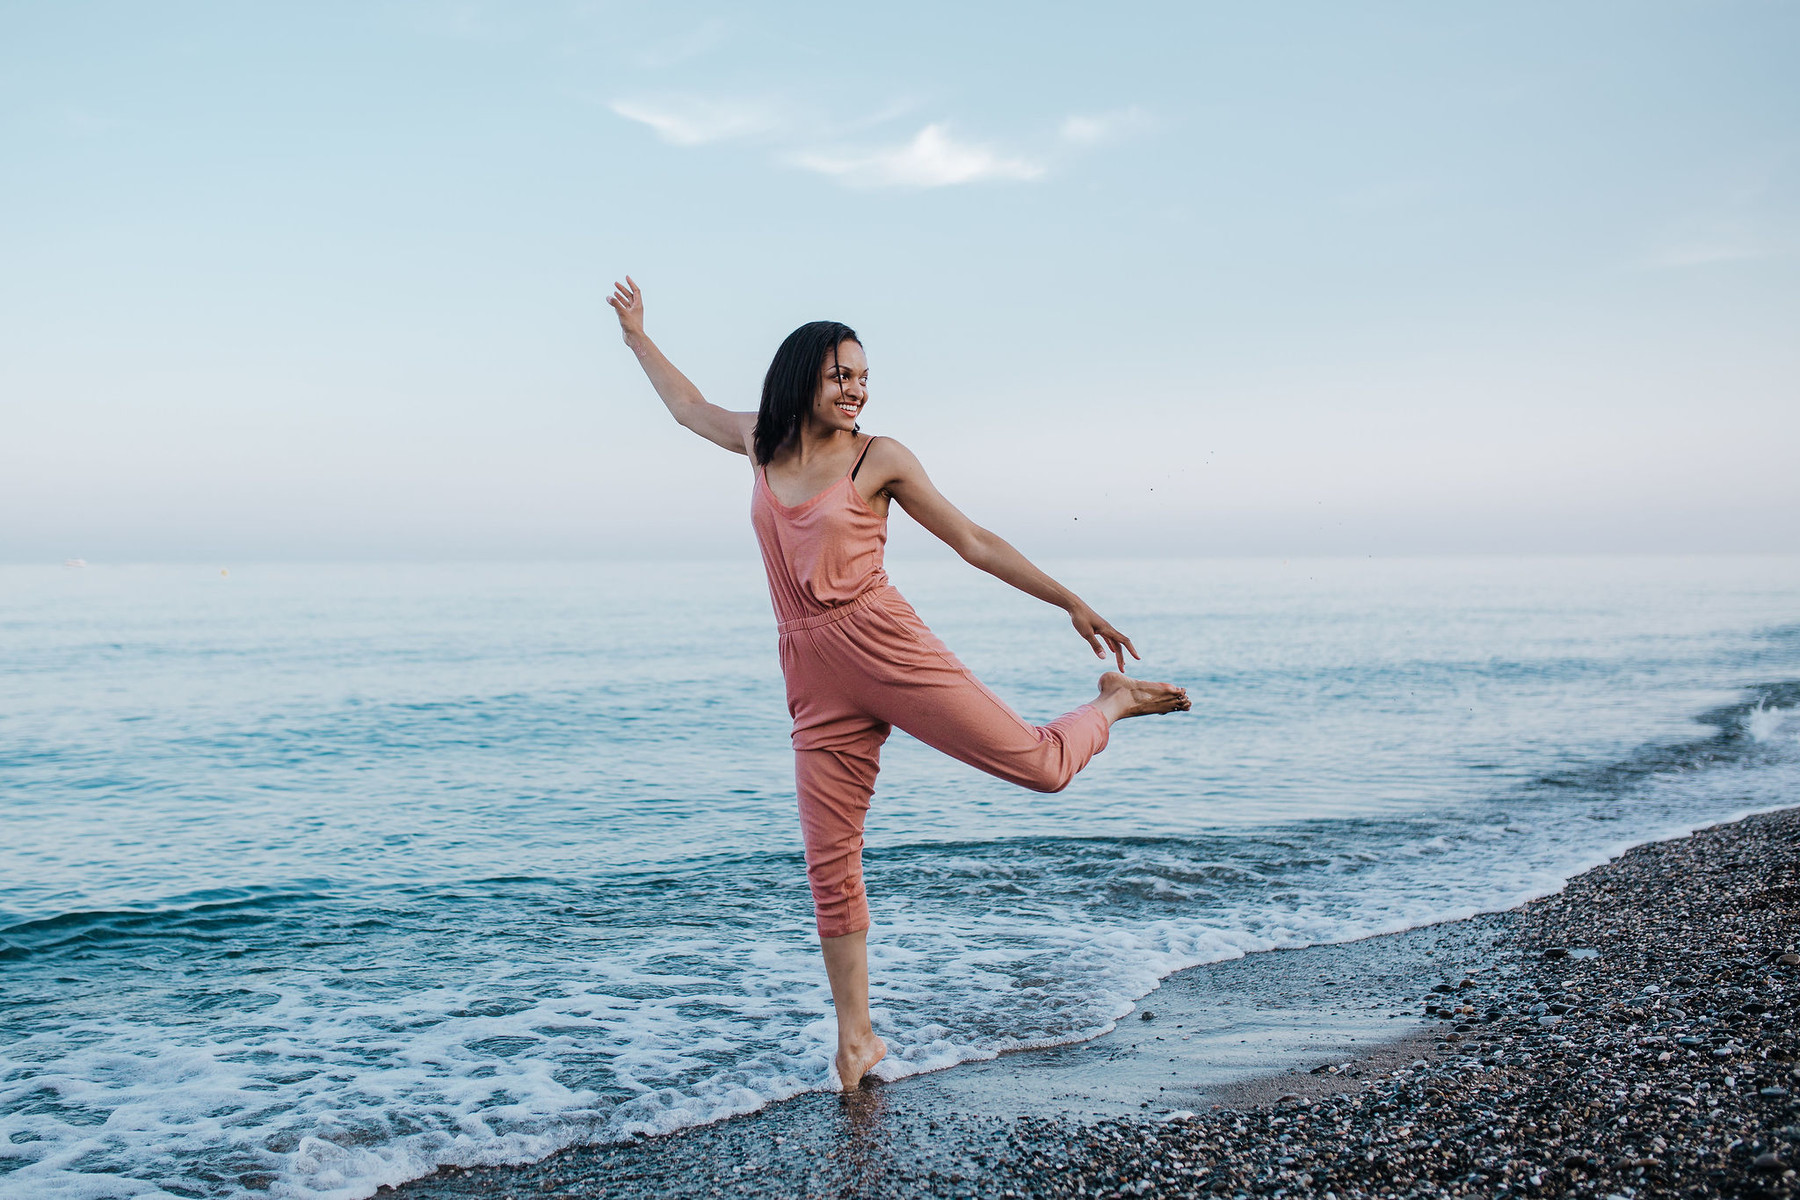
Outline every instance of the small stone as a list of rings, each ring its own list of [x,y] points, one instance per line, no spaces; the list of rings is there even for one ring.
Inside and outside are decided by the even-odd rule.
[[[1752,1000],[1744,1003],[1741,1007],[1744,1012],[1748,1014],[1755,1015],[1767,1012],[1768,1010],[1767,1006],[1759,1001]]]
[[[1777,1173],[1786,1169],[1786,1164],[1774,1152],[1764,1152],[1756,1157],[1752,1165],[1754,1170],[1766,1173]]]
[[[1546,949],[1543,953],[1543,958],[1551,960],[1566,958],[1568,954],[1568,949],[1561,947],[1553,947]]]
[[[1764,1097],[1775,1098],[1784,1097],[1789,1094],[1788,1089],[1777,1085],[1761,1088],[1758,1094]]]
[[[1673,986],[1678,987],[1690,987],[1694,985],[1694,980],[1686,976],[1677,976],[1672,981]]]
[[[1795,966],[1800,965],[1800,953],[1789,952],[1781,955],[1777,960],[1781,965],[1790,966]]]
[[[1149,1021],[1154,1019],[1155,1015],[1153,1011],[1147,1010],[1141,1014],[1140,1020],[1145,1021]]]

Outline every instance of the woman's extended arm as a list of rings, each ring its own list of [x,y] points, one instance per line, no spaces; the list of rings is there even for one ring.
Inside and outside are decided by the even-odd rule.
[[[633,351],[658,394],[678,423],[725,449],[748,455],[756,414],[726,410],[708,402],[699,391],[662,353],[646,335],[643,328],[643,300],[641,291],[628,274],[625,285],[615,284],[615,293],[607,299],[618,315],[624,341]]]
[[[1039,569],[1006,540],[972,522],[934,487],[915,455],[896,440],[882,437],[871,449],[865,468],[906,512],[968,562],[1016,588],[1068,612],[1075,630],[1089,643],[1098,658],[1110,650],[1123,671],[1125,653],[1140,657],[1131,642],[1069,589]]]

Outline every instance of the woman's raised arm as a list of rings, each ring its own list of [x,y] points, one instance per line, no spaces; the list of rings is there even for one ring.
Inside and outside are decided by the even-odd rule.
[[[731,411],[709,403],[692,383],[671,363],[645,334],[643,326],[643,295],[628,274],[624,285],[615,283],[615,292],[607,299],[618,315],[624,342],[631,348],[656,391],[679,424],[727,450],[746,455],[751,454],[751,441],[757,414]]]

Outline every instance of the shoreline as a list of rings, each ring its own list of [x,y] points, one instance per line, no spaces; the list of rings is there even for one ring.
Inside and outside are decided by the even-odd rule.
[[[1797,1196],[1800,1157],[1800,808],[1784,808],[1636,848],[1569,881],[1559,892],[1507,911],[1349,943],[1253,955],[1172,975],[1109,1035],[1071,1046],[1019,1052],[850,1094],[809,1093],[741,1117],[656,1138],[568,1150],[529,1166],[450,1169],[377,1194],[412,1200],[504,1195],[602,1196],[829,1195],[871,1196],[1398,1195]],[[1237,989],[1289,1031],[1246,1053],[1276,1052],[1234,1079],[1193,1087],[1184,1062],[1217,1052],[1217,1038],[1194,1051],[1190,1022]],[[1403,983],[1414,1022],[1391,1011]],[[1399,1036],[1362,1034],[1379,1020]]]

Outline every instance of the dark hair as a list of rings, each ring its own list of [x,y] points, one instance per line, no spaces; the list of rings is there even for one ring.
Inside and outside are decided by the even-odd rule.
[[[854,330],[839,321],[814,321],[795,329],[780,345],[765,376],[753,440],[756,463],[766,465],[783,445],[796,436],[812,407],[818,389],[820,372],[828,354],[835,358],[838,346],[846,340],[862,343]]]

